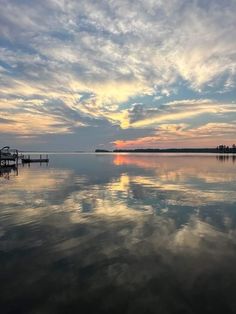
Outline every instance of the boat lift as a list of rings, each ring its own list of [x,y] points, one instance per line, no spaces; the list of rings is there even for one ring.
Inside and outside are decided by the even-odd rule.
[[[19,153],[17,149],[10,149],[10,147],[8,146],[6,146],[1,149],[0,150],[0,166],[7,167],[5,166],[17,165],[19,160]]]

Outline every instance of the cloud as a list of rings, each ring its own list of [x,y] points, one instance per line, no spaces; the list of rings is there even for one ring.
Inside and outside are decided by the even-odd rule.
[[[222,142],[228,145],[232,145],[235,141],[235,137],[236,131],[235,123],[229,123],[214,122],[210,123],[207,123],[196,127],[192,127],[188,124],[181,123],[179,124],[161,124],[149,135],[141,137],[137,137],[133,139],[129,140],[120,140],[113,141],[117,148],[127,148],[150,147],[160,147],[165,148],[172,147],[210,147],[219,145],[221,141]]]
[[[190,117],[194,118],[206,114],[217,113],[222,107],[222,102],[215,100],[215,107],[199,107],[199,103],[191,102],[192,109],[185,112],[182,106],[174,112],[162,114],[157,104],[154,108],[139,109],[130,106],[132,99],[149,95],[158,103],[166,103],[165,98],[180,94],[180,88],[198,93],[202,99],[209,90],[214,90],[216,94],[232,92],[236,81],[236,44],[234,38],[236,4],[234,0],[220,1],[209,0],[206,4],[201,1],[134,1],[71,1],[66,3],[60,0],[38,1],[34,3],[27,1],[2,0],[0,14],[0,82],[1,86],[0,99],[9,101],[9,106],[0,113],[10,115],[14,111],[14,122],[19,118],[19,127],[23,128],[23,132],[34,133],[36,129],[25,118],[15,113],[15,103],[19,100],[22,113],[28,110],[28,101],[34,104],[37,114],[49,121],[41,128],[48,132],[73,132],[76,126],[75,117],[78,118],[77,125],[83,126],[96,124],[97,119],[126,128],[130,127],[143,128],[158,123],[175,122]],[[52,102],[58,105],[57,114],[53,114],[47,107]],[[64,120],[72,122],[70,127],[62,125]],[[59,102],[65,103],[62,111]],[[13,125],[12,132],[18,132]],[[71,118],[71,109],[75,118]],[[42,103],[36,105],[37,101]],[[87,95],[85,100],[83,95]]]
[[[168,102],[157,107],[148,107],[144,104],[134,104],[128,111],[129,126],[138,127],[155,126],[161,123],[172,122],[172,121],[177,122],[189,120],[196,118],[196,117],[208,114],[212,115],[216,119],[220,116],[224,115],[225,116],[232,114],[236,115],[236,108],[233,104],[221,103],[207,99],[191,100],[186,99],[186,100]]]

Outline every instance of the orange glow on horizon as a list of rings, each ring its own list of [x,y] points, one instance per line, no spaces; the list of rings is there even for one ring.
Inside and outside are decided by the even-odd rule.
[[[161,139],[161,141],[159,137],[147,137],[145,138],[139,138],[135,140],[118,140],[113,143],[116,149],[137,149],[158,148],[162,149],[175,148],[214,148],[223,143],[225,145],[232,146],[236,139],[228,139],[223,137],[217,138],[211,139],[213,138],[200,138],[202,137],[197,138],[173,139]]]

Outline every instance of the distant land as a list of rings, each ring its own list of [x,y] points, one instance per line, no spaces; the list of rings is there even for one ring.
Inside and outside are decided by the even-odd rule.
[[[65,151],[55,150],[19,150],[19,152],[24,153],[45,153],[43,152],[50,153],[86,153],[86,151],[80,150],[75,151],[73,150],[66,151],[65,149]]]
[[[228,153],[235,153],[236,155],[236,146],[235,144],[231,147],[224,145],[220,145],[215,148],[169,148],[165,149],[153,148],[147,148],[127,149],[114,149],[116,150],[96,149],[95,152],[98,153]]]

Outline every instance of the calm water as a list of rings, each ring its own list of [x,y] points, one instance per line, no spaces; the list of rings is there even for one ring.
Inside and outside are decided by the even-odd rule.
[[[50,155],[50,165],[35,165],[19,167],[18,172],[0,173],[0,313],[34,314],[75,313],[181,313],[236,313],[236,165],[235,158],[218,158],[214,156],[203,156],[117,155],[107,155],[80,154],[76,155]]]

